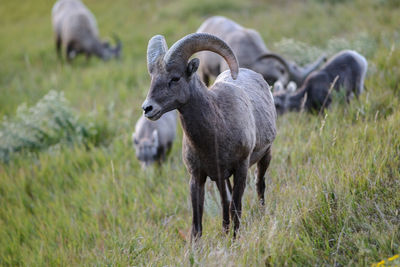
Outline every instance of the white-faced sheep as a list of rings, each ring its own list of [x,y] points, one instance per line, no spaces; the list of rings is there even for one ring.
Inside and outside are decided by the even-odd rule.
[[[356,51],[346,50],[340,52],[331,58],[321,69],[310,74],[305,81],[303,86],[293,93],[289,92],[282,92],[274,93],[274,97],[276,109],[279,115],[288,111],[299,111],[303,105],[306,110],[311,111],[318,111],[329,106],[331,102],[330,88],[337,90],[344,89],[348,102],[354,93],[357,97],[362,93],[364,86],[364,80],[366,75],[368,64],[366,59]]]
[[[279,55],[270,52],[267,48],[259,33],[252,29],[245,28],[231,20],[220,16],[216,16],[208,19],[200,26],[197,32],[202,33],[207,33],[212,34],[222,39],[230,46],[237,57],[240,67],[250,69],[261,74],[271,86],[275,81],[280,80],[286,86],[289,81],[293,81],[300,87],[306,76],[314,70],[319,67],[322,62],[325,61],[324,55],[314,62],[302,68],[293,62],[288,61]],[[201,52],[199,58],[201,63],[199,68],[201,79],[208,85],[210,77],[215,77],[224,70],[226,70],[227,66],[221,57],[213,53],[207,52]]]
[[[160,163],[165,160],[167,154],[170,150],[175,139],[176,135],[177,115],[176,111],[172,111],[165,113],[158,121],[151,121],[142,116],[138,120],[135,127],[135,131],[132,135],[132,139],[136,152],[136,156],[140,162],[143,168],[145,168],[149,165],[155,162]]]
[[[86,6],[79,0],[58,0],[54,5],[52,9],[52,21],[56,44],[56,48],[58,56],[61,57],[62,46],[64,47],[67,60],[69,61],[79,54],[84,53],[88,59],[93,54],[104,60],[108,60],[112,57],[119,57],[121,49],[121,43],[116,36],[114,36],[117,42],[116,47],[111,47],[108,42],[103,42],[99,39],[98,34],[97,22],[94,16]]]
[[[282,92],[284,91],[288,92],[292,92],[296,91],[297,87],[296,83],[292,81],[289,82],[286,86],[286,88],[280,80],[279,80],[274,83],[273,90],[274,93],[278,92]]]
[[[151,77],[151,85],[146,99],[142,106],[145,116],[152,120],[157,120],[164,113],[174,109],[178,110],[184,133],[183,142],[183,160],[191,177],[190,190],[193,211],[192,238],[196,238],[202,235],[202,223],[205,183],[207,177],[216,182],[220,193],[223,213],[223,228],[226,232],[229,228],[230,214],[234,224],[235,236],[239,226],[242,209],[241,200],[245,188],[247,173],[250,166],[256,163],[258,168],[257,183],[257,189],[260,202],[264,204],[264,193],[265,187],[264,176],[271,159],[271,147],[276,135],[276,113],[271,92],[268,85],[260,74],[248,69],[239,69],[235,55],[227,44],[216,36],[202,33],[195,33],[187,36],[178,41],[168,50],[164,37],[159,35],[152,38],[149,42],[147,54],[148,70]],[[219,54],[226,60],[230,70],[222,73],[218,76],[213,86],[208,89],[196,73],[199,65],[199,59],[195,58],[188,61],[192,54],[205,50],[212,51]],[[229,204],[226,187],[232,174],[233,176],[233,189],[232,200]]]

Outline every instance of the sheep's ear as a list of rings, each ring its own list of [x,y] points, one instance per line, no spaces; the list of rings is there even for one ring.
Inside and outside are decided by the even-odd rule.
[[[287,86],[287,91],[291,92],[295,92],[297,88],[297,84],[295,82],[291,81],[290,81]]]
[[[283,88],[283,83],[279,80],[278,80],[274,83],[273,90],[275,92],[277,92],[282,90]]]
[[[192,74],[194,74],[197,70],[199,66],[199,62],[200,62],[198,58],[192,58],[194,59],[190,60],[187,66],[187,71],[186,69],[188,77],[192,76]]]
[[[133,132],[131,138],[132,142],[137,145],[138,143],[138,141],[135,136],[135,132]]]

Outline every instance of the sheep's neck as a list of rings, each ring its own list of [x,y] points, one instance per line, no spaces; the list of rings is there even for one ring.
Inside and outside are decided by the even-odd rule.
[[[291,95],[289,96],[288,103],[289,110],[300,110],[303,103],[303,101],[307,101],[308,100],[304,98],[305,96],[306,91],[304,87],[301,88]]]
[[[100,41],[96,39],[93,39],[91,45],[92,49],[91,50],[95,55],[101,58],[103,55],[103,51],[104,53],[103,49],[104,49]]]
[[[217,113],[213,98],[207,87],[201,82],[197,75],[191,81],[189,90],[190,94],[189,100],[183,106],[179,108],[180,118],[184,132],[189,143],[199,149],[209,150],[210,146],[214,146],[215,134],[216,128],[218,128],[217,123]]]

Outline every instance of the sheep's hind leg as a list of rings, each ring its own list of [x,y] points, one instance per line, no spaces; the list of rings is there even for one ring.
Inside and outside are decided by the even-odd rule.
[[[91,53],[89,52],[85,52],[86,60],[87,64],[89,62],[91,57]]]
[[[220,193],[223,217],[222,225],[225,233],[228,233],[229,229],[230,220],[229,209],[229,202],[230,200],[227,194],[231,194],[228,192],[227,193],[227,188],[226,180],[219,180],[221,181],[217,181],[217,186]],[[227,180],[228,184],[229,182],[229,180]]]
[[[247,173],[249,164],[248,159],[247,159],[243,162],[242,162],[234,172],[234,178],[233,193],[232,200],[230,206],[231,217],[234,224],[234,237],[236,237],[240,224],[240,220],[242,211],[242,207],[241,202],[242,202],[242,198],[246,184]]]
[[[206,178],[208,176],[202,175],[192,175],[190,183],[190,190],[192,203],[193,217],[191,235],[191,240],[195,240],[202,236],[202,219],[204,203],[204,195],[205,187],[204,189]]]
[[[257,192],[259,200],[261,205],[264,205],[265,200],[264,202],[265,183],[265,174],[269,166],[271,159],[271,148],[269,148],[264,156],[257,164]]]

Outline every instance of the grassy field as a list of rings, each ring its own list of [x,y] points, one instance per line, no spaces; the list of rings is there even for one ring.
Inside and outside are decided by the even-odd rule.
[[[295,0],[243,1],[238,0],[170,1],[139,0],[129,1],[85,0],[87,5],[97,17],[101,35],[119,34],[124,44],[122,60],[104,63],[96,58],[87,63],[83,57],[68,65],[57,60],[50,21],[52,0],[19,1],[3,0],[0,6],[0,150],[18,148],[19,152],[9,153],[0,164],[0,266],[24,266],[147,265],[151,266],[202,265],[221,266],[298,265],[370,265],[385,259],[387,263],[400,265],[400,259],[386,260],[400,252],[400,5],[398,0]],[[278,135],[273,148],[273,159],[268,173],[265,208],[258,207],[254,179],[254,168],[250,172],[243,202],[243,216],[241,230],[237,241],[223,235],[221,227],[222,216],[214,185],[208,184],[206,196],[203,239],[195,246],[191,246],[178,234],[189,230],[191,222],[191,208],[187,173],[181,159],[181,130],[167,163],[161,167],[143,172],[134,155],[130,138],[149,85],[146,63],[146,43],[154,34],[163,34],[170,46],[181,37],[196,30],[203,20],[211,15],[224,15],[261,32],[268,47],[299,61],[310,60],[323,51],[330,55],[341,48],[354,48],[366,55],[369,62],[366,90],[359,100],[348,105],[338,96],[330,109],[321,116],[306,114],[288,114],[278,119]],[[41,130],[47,132],[32,137],[32,132]],[[64,107],[58,114],[52,110]]]

